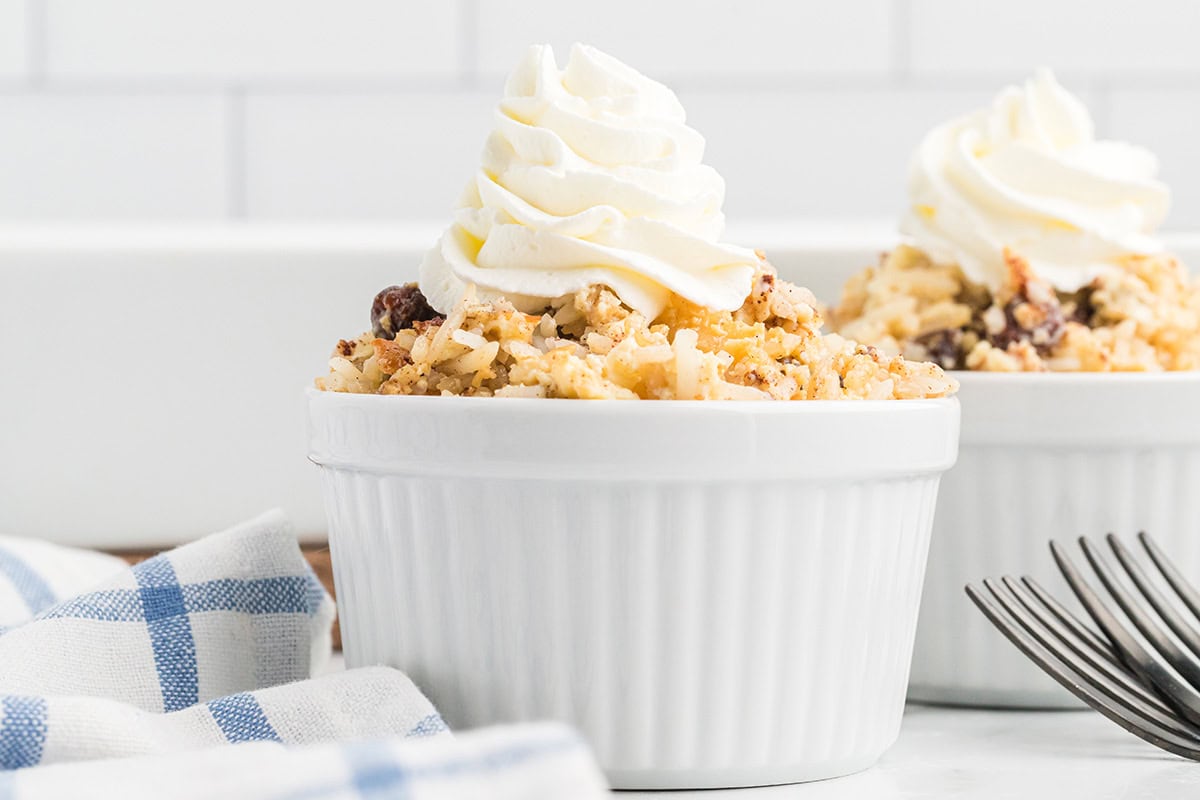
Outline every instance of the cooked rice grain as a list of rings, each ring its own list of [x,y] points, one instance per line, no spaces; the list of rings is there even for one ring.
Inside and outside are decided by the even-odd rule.
[[[1076,294],[1055,293],[1049,284],[1033,276],[1024,260],[1009,253],[1010,284],[994,296],[985,287],[969,282],[957,266],[936,264],[914,247],[901,246],[885,255],[879,266],[864,270],[847,281],[841,302],[831,315],[834,329],[851,338],[871,344],[886,353],[916,360],[934,360],[943,367],[985,371],[1147,371],[1200,369],[1200,283],[1172,256],[1132,257]]]
[[[394,340],[378,339],[368,332],[352,342],[339,342],[327,375],[316,380],[318,388],[333,391],[383,394],[632,399],[887,399],[943,397],[953,393],[958,385],[934,364],[908,362],[836,336],[821,336],[817,303],[810,293],[781,280],[764,261],[748,300],[738,311],[710,311],[677,297],[652,324],[626,306],[606,287],[593,287],[555,301],[543,316],[524,315],[507,302],[481,303],[470,290],[442,323],[417,323],[417,329],[398,332]]]

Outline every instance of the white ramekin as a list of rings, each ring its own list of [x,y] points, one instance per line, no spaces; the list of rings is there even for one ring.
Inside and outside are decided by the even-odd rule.
[[[347,665],[389,664],[404,670],[425,690],[453,727],[535,719],[565,720],[581,729],[617,788],[735,787],[825,778],[864,769],[878,759],[898,734],[938,480],[957,453],[958,402],[951,400],[870,402],[633,402],[361,396],[310,391],[311,459],[321,466]]]
[[[1055,568],[1047,546],[1050,539],[1073,543],[1078,536],[1101,537],[1109,531],[1128,537],[1141,530],[1149,531],[1187,574],[1200,575],[1200,373],[1132,374],[999,374],[955,373],[961,384],[962,440],[959,461],[942,481],[921,611],[909,696],[913,700],[971,705],[1051,708],[1083,707],[1019,653],[964,596],[964,584],[1006,574],[1033,576],[1057,597],[1075,609],[1074,598]]]

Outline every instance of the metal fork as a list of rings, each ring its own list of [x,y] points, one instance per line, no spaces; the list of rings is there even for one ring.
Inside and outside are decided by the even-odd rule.
[[[1118,570],[1088,538],[1079,538],[1080,547],[1108,596],[1105,600],[1056,541],[1049,544],[1057,565],[1096,628],[1084,622],[1053,598],[1032,577],[991,579],[964,588],[971,599],[1005,636],[1051,677],[1092,708],[1131,733],[1164,750],[1192,760],[1200,760],[1200,595],[1145,532],[1137,536],[1151,563],[1177,598],[1174,602],[1160,590],[1138,559],[1111,532],[1105,539],[1136,592],[1118,578]]]

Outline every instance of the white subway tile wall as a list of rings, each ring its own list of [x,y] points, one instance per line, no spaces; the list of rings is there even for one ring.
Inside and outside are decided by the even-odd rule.
[[[44,0],[48,54],[46,69],[50,78],[224,81],[343,79],[418,79],[432,75],[455,76],[458,72],[458,11],[454,2],[400,2],[388,0]]]
[[[292,93],[248,95],[244,103],[246,212],[252,218],[287,219],[431,219],[448,216],[474,172],[496,99],[495,93],[425,91],[398,93],[341,94]]]
[[[146,219],[217,218],[230,214],[229,187],[232,183],[227,156],[227,111],[223,96],[212,94],[140,94],[54,92],[50,93],[11,93],[0,96],[0,218]]]
[[[29,75],[29,54],[26,48],[30,37],[28,29],[28,20],[26,0],[0,0],[0,80],[11,78],[23,78]]]
[[[532,42],[547,42],[559,49],[582,40],[617,55],[645,73],[665,79],[761,76],[776,78],[831,75],[886,75],[891,67],[890,50],[894,4],[888,0],[841,0],[835,3],[785,0],[731,2],[727,0],[611,0],[583,3],[554,0],[481,0],[479,7],[478,66],[485,75],[504,75],[524,46]]]
[[[1108,78],[1154,74],[1160,72],[1200,72],[1200,51],[1194,43],[1200,23],[1200,3],[1178,0],[1010,0],[999,2],[976,0],[911,0],[911,55],[914,74],[952,74],[1026,71],[1031,64],[1049,64],[1065,75],[1081,73]]]
[[[1091,105],[1100,134],[1128,138],[1156,149],[1176,200],[1169,227],[1200,229],[1200,150],[1193,142],[1200,125],[1200,4],[1189,0],[1009,0],[1002,4],[959,0],[658,0],[607,0],[602,4],[540,0],[0,0],[0,219],[86,219],[445,220],[473,169],[506,71],[530,42],[546,41],[563,50],[574,40],[589,41],[677,88],[695,125],[709,140],[708,160],[727,177],[729,218],[894,217],[901,207],[908,156],[930,124],[988,101],[997,89],[1046,63]]]

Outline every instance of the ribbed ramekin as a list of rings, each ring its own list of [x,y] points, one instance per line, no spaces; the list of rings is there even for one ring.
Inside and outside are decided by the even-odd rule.
[[[1071,592],[1056,570],[1047,545],[1052,538],[1068,543],[1081,536],[1099,537],[1110,531],[1128,537],[1141,530],[1149,531],[1187,574],[1200,576],[1200,373],[1132,374],[1002,374],[958,373],[962,410],[962,443],[958,464],[944,477],[940,493],[918,630],[909,697],[916,700],[968,705],[1080,709],[1082,705],[1021,655],[963,595],[964,584],[1006,574],[1033,576],[1058,598],[1078,610]]]
[[[311,458],[321,466],[347,665],[389,664],[404,670],[425,690],[453,727],[535,719],[565,720],[581,729],[616,788],[734,787],[819,779],[861,770],[876,761],[898,735],[939,475],[955,461],[958,420],[957,401],[744,403],[379,397],[310,392]]]

